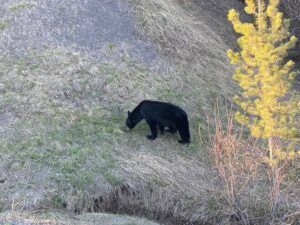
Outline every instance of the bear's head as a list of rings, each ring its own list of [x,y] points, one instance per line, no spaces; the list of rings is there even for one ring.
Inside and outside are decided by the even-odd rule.
[[[128,111],[128,117],[126,121],[126,127],[128,127],[130,129],[134,128],[137,122],[135,121],[134,117],[130,111]]]

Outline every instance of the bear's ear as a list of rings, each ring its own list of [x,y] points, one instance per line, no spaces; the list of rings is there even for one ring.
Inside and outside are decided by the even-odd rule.
[[[130,116],[131,112],[129,110],[128,112],[128,116]]]

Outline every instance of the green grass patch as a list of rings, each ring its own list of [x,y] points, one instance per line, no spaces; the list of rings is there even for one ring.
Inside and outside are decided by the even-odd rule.
[[[115,157],[117,152],[109,145],[124,138],[123,132],[120,128],[120,121],[124,120],[124,116],[118,115],[107,117],[103,116],[103,112],[98,109],[91,115],[77,111],[69,112],[65,112],[58,116],[57,114],[55,119],[45,118],[41,115],[39,126],[49,128],[44,133],[39,130],[32,130],[30,136],[24,137],[20,134],[12,140],[12,142],[6,145],[6,151],[14,155],[16,160],[25,161],[32,161],[40,165],[47,166],[53,170],[57,176],[53,177],[57,181],[69,184],[80,189],[93,182],[93,178],[98,173],[103,175],[107,182],[116,185],[120,183],[120,179],[113,174],[117,164]],[[34,124],[38,125],[36,120],[24,122],[26,124],[19,124],[19,127],[27,127]],[[63,121],[68,118],[75,118],[73,124],[63,125]]]
[[[34,5],[28,2],[24,1],[23,1],[21,2],[20,2],[16,4],[10,6],[9,8],[13,13],[14,11],[14,13],[24,9],[31,9]]]
[[[4,30],[8,25],[10,23],[8,21],[4,21],[0,20],[0,31]]]

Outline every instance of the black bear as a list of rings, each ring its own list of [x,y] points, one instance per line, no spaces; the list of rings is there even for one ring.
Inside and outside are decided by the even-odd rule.
[[[126,127],[131,129],[135,127],[142,119],[145,119],[149,126],[151,131],[151,135],[147,135],[148,139],[152,140],[156,139],[158,131],[158,127],[160,130],[163,134],[165,127],[169,129],[167,130],[172,133],[176,133],[177,130],[181,138],[178,142],[184,144],[190,143],[190,137],[188,117],[185,111],[179,107],[175,105],[169,103],[156,101],[144,100],[135,108],[132,112],[128,111],[128,117],[126,121]]]

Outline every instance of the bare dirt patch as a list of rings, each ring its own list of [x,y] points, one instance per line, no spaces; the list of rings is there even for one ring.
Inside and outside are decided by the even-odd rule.
[[[26,55],[28,49],[39,48],[44,45],[47,46],[56,46],[73,49],[97,58],[102,61],[108,58],[102,53],[103,47],[108,45],[115,46],[122,46],[123,50],[132,57],[138,58],[147,63],[152,63],[158,56],[150,42],[141,42],[135,34],[135,24],[131,15],[129,7],[125,1],[117,0],[113,1],[99,0],[86,0],[82,1],[76,0],[67,1],[51,0],[44,1],[36,0],[23,1],[17,0],[11,0],[1,3],[1,13],[0,17],[2,21],[7,21],[6,29],[3,29],[0,39],[0,46],[2,53],[11,54],[17,56]]]

